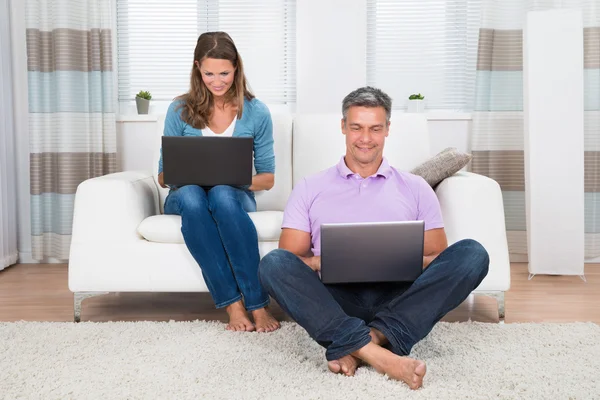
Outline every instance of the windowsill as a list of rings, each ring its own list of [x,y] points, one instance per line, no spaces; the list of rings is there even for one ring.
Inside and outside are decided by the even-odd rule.
[[[154,122],[158,121],[158,115],[150,114],[124,114],[120,115],[117,115],[116,120],[116,122]]]
[[[432,110],[424,113],[428,121],[470,121],[472,117],[471,113],[463,112],[437,111]],[[154,122],[158,121],[159,116],[155,114],[119,114],[116,119],[117,122]],[[404,113],[402,110],[394,110],[394,112]]]
[[[473,119],[471,113],[463,112],[434,111],[426,111],[427,120],[432,121],[469,121]]]

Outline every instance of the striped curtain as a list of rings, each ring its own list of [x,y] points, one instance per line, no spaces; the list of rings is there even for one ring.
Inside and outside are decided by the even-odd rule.
[[[116,133],[114,84],[112,50],[112,12],[110,0],[26,0],[26,34],[28,63],[31,205],[32,255],[35,260],[59,259],[67,261],[69,253],[75,192],[79,183],[87,179],[116,171]]]
[[[499,183],[503,193],[509,249],[513,259],[522,258],[527,255],[527,245],[524,182],[524,142],[522,33],[527,12],[559,8],[581,8],[583,12],[584,34],[585,178],[585,255],[588,260],[600,256],[600,0],[485,0],[483,8],[478,51],[475,105],[472,129],[472,148],[473,154],[472,171],[491,177]],[[560,191],[560,182],[556,182],[557,195]]]

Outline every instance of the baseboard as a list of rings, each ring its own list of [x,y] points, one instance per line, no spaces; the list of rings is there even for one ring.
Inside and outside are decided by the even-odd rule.
[[[59,264],[68,263],[68,260],[61,260],[53,258],[49,258],[41,261],[33,259],[31,252],[19,252],[18,259],[17,263],[24,264],[36,264],[40,263],[55,264]],[[518,254],[512,253],[508,256],[511,263],[528,263],[528,256],[525,254]],[[590,259],[586,259],[585,263],[596,263],[600,264],[600,257]]]
[[[510,253],[509,255],[509,259],[511,263],[527,263],[528,261],[528,257],[526,254],[522,254]]]
[[[53,258],[47,258],[43,260],[37,260],[33,259],[32,254],[31,252],[19,252],[19,257],[17,262],[20,264],[61,264],[68,263],[68,260],[61,260]]]
[[[509,255],[509,259],[511,263],[528,263],[528,256],[525,254],[520,254],[512,253]],[[584,261],[585,264],[600,264],[600,257],[594,257],[596,258],[586,259]]]

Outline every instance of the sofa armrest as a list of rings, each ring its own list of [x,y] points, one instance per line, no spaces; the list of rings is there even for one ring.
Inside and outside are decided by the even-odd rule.
[[[463,171],[443,180],[435,190],[439,200],[445,225],[445,229],[449,244],[468,238],[476,240],[484,246],[488,252],[490,259],[490,265],[488,275],[481,286],[488,290],[508,290],[510,286],[510,265],[505,222],[504,208],[502,194],[499,184],[492,179],[478,174]]]
[[[151,173],[128,171],[103,176],[86,180],[78,186],[75,198],[72,235],[72,244],[111,242],[120,242],[142,239],[137,232],[138,225],[147,217],[159,213],[159,207],[158,188]]]

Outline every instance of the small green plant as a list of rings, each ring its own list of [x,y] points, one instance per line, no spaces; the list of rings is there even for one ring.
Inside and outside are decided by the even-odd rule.
[[[147,100],[151,100],[152,97],[150,92],[149,91],[145,91],[141,90],[136,96]]]
[[[409,100],[423,100],[424,98],[424,96],[423,95],[419,93],[420,94],[413,94],[409,96]]]

